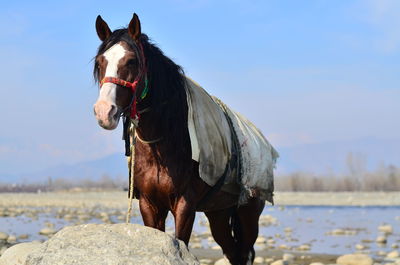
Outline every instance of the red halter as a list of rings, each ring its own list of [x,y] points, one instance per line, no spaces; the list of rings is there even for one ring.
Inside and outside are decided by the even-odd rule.
[[[129,107],[128,105],[128,108],[130,108],[130,117],[133,119],[139,119],[139,114],[136,109],[137,101],[136,91],[138,82],[142,79],[142,77],[146,75],[146,65],[144,53],[142,44],[138,41],[138,48],[141,59],[141,66],[139,70],[139,72],[134,81],[135,82],[129,82],[125,80],[115,77],[107,77],[107,76],[102,79],[100,83],[100,88],[106,83],[111,83],[129,88],[132,90],[133,95],[133,99]]]

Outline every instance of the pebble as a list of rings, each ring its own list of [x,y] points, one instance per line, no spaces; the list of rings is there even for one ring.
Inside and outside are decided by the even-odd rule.
[[[395,243],[394,243],[390,246],[394,249],[400,248],[399,247],[399,245]]]
[[[286,227],[284,230],[285,233],[290,233],[294,230],[290,227]]]
[[[9,235],[7,233],[1,232],[0,233],[0,240],[2,240],[6,241],[8,239]]]
[[[201,243],[192,243],[190,244],[191,248],[202,248],[202,247]]]
[[[387,238],[384,236],[378,236],[376,240],[376,242],[382,244],[386,244],[387,242]]]
[[[202,264],[209,265],[207,264],[212,264],[212,260],[208,259],[200,259],[199,263],[200,261],[200,264],[204,265]],[[220,265],[219,263],[218,265]]]
[[[362,250],[367,249],[367,247],[363,245],[359,244],[356,244],[355,247],[357,250]]]
[[[340,265],[373,265],[373,261],[372,258],[367,255],[363,254],[348,254],[341,256],[337,259],[336,263]]]
[[[70,214],[65,214],[67,215],[64,215],[63,219],[68,221],[72,221],[70,220],[74,219],[74,216]]]
[[[225,258],[222,258],[218,260],[213,264],[216,265],[230,265],[229,261]]]
[[[264,262],[264,258],[260,257],[260,256],[256,257],[255,256],[254,263],[255,264],[263,264]]]
[[[311,248],[311,246],[307,244],[302,244],[304,245],[299,246],[297,249],[301,251],[309,251]]]
[[[345,235],[345,231],[342,229],[335,229],[330,232],[328,232],[328,234],[333,235]]]
[[[286,254],[283,254],[282,258],[283,260],[288,262],[291,263],[294,261],[295,257],[294,255],[289,253],[284,253]]]
[[[386,234],[391,234],[393,233],[393,229],[391,225],[382,225],[378,227],[378,229],[381,233],[382,232]]]
[[[265,263],[269,264],[273,262],[275,260],[272,258],[266,258],[265,261]]]
[[[318,262],[312,262],[314,263],[310,263],[310,265],[324,265],[324,263]]]
[[[273,262],[269,265],[288,265],[290,264],[286,261],[282,260],[278,260]]]
[[[29,235],[27,234],[22,234],[18,236],[18,239],[28,239],[29,237]]]
[[[10,235],[7,240],[7,243],[11,244],[15,244],[17,241],[17,237],[14,235]]]
[[[274,217],[270,215],[261,215],[259,219],[260,226],[268,226],[277,224],[277,219]]]
[[[364,243],[371,243],[374,241],[370,239],[362,239],[361,242]]]
[[[51,235],[55,234],[56,232],[57,231],[52,228],[47,227],[42,229],[41,229],[39,233],[39,234],[48,236]]]
[[[261,236],[259,236],[256,240],[255,244],[265,244],[267,242],[265,237]]]
[[[396,250],[394,251],[392,251],[387,254],[387,258],[393,259],[396,258],[400,257],[400,255],[398,251]]]
[[[81,221],[85,222],[91,219],[90,215],[84,214],[78,216],[78,220]]]
[[[55,224],[50,222],[45,222],[45,226],[49,228],[54,228],[55,226]]]
[[[377,254],[379,256],[385,256],[388,254],[386,252],[381,250],[382,251],[378,251]]]
[[[289,249],[289,247],[287,245],[283,244],[278,247],[281,249]]]

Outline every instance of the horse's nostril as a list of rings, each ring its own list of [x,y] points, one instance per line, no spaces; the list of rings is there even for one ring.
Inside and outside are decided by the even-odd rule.
[[[115,117],[113,116],[117,115],[118,111],[118,109],[116,105],[111,105],[111,108],[109,114],[110,117]]]

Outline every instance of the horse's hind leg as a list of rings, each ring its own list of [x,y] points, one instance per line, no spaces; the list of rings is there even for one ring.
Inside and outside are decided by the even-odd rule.
[[[234,225],[234,232],[239,233],[237,236],[237,241],[239,252],[239,264],[253,264],[254,259],[255,257],[254,244],[258,236],[259,227],[258,225],[259,217],[262,212],[266,202],[260,200],[257,198],[250,198],[247,204],[243,205],[236,209],[236,212],[234,218],[238,218],[234,221],[239,221],[235,229]]]
[[[232,235],[232,230],[230,224],[230,220],[232,212],[231,208],[223,210],[209,212],[205,212],[205,214],[209,220],[211,232],[215,240],[221,247],[225,256],[229,259],[230,263],[235,265],[240,263],[237,263],[237,252],[236,245],[234,239]]]

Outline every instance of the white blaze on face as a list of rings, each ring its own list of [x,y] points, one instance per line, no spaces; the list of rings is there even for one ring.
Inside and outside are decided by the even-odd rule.
[[[106,83],[100,88],[99,97],[97,101],[94,106],[94,111],[96,118],[101,126],[106,129],[114,129],[118,126],[119,119],[116,115],[118,112],[118,108],[116,104],[116,91],[117,85],[110,83]],[[114,77],[118,78],[118,66],[119,62],[125,55],[126,51],[121,44],[115,44],[103,54],[104,57],[107,61],[107,66],[105,72],[105,77]]]
[[[107,67],[105,73],[105,77],[118,77],[117,73],[118,69],[118,64],[121,58],[125,56],[126,51],[121,44],[118,43],[114,45],[103,54],[107,62]],[[116,85],[112,83],[105,83],[100,90],[100,94],[98,100],[99,101],[105,101],[114,105],[116,104]]]

